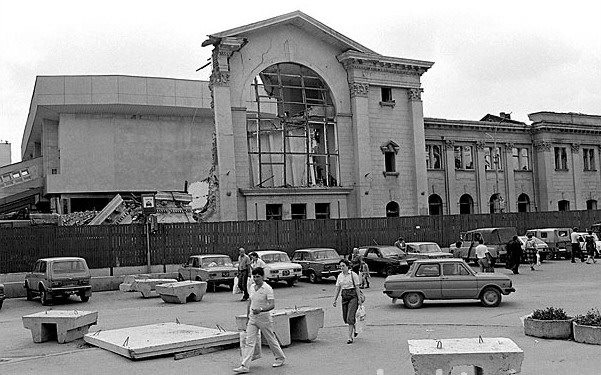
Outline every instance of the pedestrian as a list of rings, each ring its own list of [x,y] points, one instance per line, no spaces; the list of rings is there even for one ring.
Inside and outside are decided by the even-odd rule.
[[[255,252],[251,252],[249,255],[250,261],[250,265],[251,271],[256,268],[260,267],[264,269],[266,268],[266,264],[263,260],[259,258],[258,254]]]
[[[407,249],[406,243],[404,239],[405,238],[399,237],[397,241],[393,245],[397,247],[404,252],[406,252],[406,247]]]
[[[348,325],[348,337],[347,344],[353,343],[354,339],[357,335],[355,331],[355,320],[357,308],[361,303],[359,299],[360,290],[359,287],[359,276],[350,269],[350,263],[346,260],[342,259],[339,263],[342,272],[337,276],[335,297],[332,305],[336,308],[338,296],[342,295],[342,313],[344,322]]]
[[[361,266],[361,283],[360,288],[368,288],[370,287],[370,283],[369,281],[371,277],[370,274],[369,267],[366,262],[362,259]]]
[[[522,245],[517,236],[513,236],[512,240],[510,240],[506,246],[508,254],[507,253],[508,264],[510,264],[510,268],[514,274],[519,274],[519,266],[521,262],[522,252]]]
[[[593,263],[596,263],[595,257],[596,247],[596,242],[592,232],[592,230],[588,230],[587,234],[585,237],[585,246],[587,253],[588,256],[585,263],[590,264],[591,259]]]
[[[351,265],[352,271],[353,271],[358,275],[360,274],[361,270],[362,257],[359,252],[358,248],[354,248],[353,251],[351,258]]]
[[[536,256],[537,253],[536,244],[531,233],[527,234],[527,239],[524,246],[525,248],[525,261],[529,263],[531,271],[535,271],[534,265],[535,265],[537,261]]]
[[[250,275],[250,258],[246,255],[244,247],[239,248],[238,267],[238,284],[240,289],[243,293],[243,297],[242,297],[241,301],[246,301],[249,299],[248,286],[248,279]]]
[[[580,257],[582,263],[584,261],[584,257],[583,257],[580,245],[579,239],[580,235],[578,233],[578,228],[574,226],[572,233],[570,234],[571,244],[571,263],[575,263],[575,259],[576,257]]]
[[[488,272],[490,265],[490,254],[488,249],[486,245],[483,244],[483,240],[479,238],[478,242],[480,243],[476,246],[475,250],[478,263],[480,266],[481,273]]]
[[[255,345],[262,345],[257,340],[259,331],[266,340],[271,350],[275,357],[275,361],[272,366],[277,367],[284,365],[286,358],[275,334],[273,320],[270,311],[275,308],[275,302],[273,290],[264,280],[264,270],[260,267],[256,267],[252,272],[253,283],[250,289],[250,299],[247,305],[247,315],[248,321],[246,329],[246,336],[242,350],[242,358],[241,365],[233,370],[235,373],[247,373],[250,371],[249,366],[253,356]]]

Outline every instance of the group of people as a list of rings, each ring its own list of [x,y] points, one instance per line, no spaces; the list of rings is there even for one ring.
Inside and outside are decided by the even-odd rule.
[[[238,262],[239,288],[244,292],[242,301],[247,301],[247,315],[248,321],[241,351],[241,365],[232,370],[236,373],[250,373],[250,364],[255,358],[255,346],[260,344],[260,333],[266,340],[276,360],[272,366],[277,367],[284,365],[286,358],[275,334],[273,321],[270,311],[275,308],[275,301],[273,289],[265,281],[264,267],[265,263],[259,258],[257,252],[246,255],[245,248],[240,248]],[[348,326],[348,335],[347,344],[351,344],[358,335],[355,327],[357,310],[362,304],[360,286],[366,284],[369,288],[369,270],[362,267],[367,266],[355,247],[350,261],[342,258],[339,263],[341,271],[337,278],[333,307],[337,306],[338,297],[341,296],[342,315],[344,321]],[[252,274],[252,283],[248,283],[248,274]]]
[[[598,256],[598,252],[596,246],[596,242],[592,230],[588,230],[587,233],[584,237],[578,233],[578,228],[574,227],[572,232],[570,236],[571,242],[571,262],[575,264],[575,258],[578,257],[580,258],[581,262],[585,262],[584,255],[587,254],[586,264],[590,264],[591,262],[596,263],[595,256]]]

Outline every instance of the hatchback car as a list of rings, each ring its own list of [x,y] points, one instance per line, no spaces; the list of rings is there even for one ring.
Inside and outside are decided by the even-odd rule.
[[[407,272],[409,265],[407,261],[407,254],[395,246],[365,246],[360,248],[359,249],[359,254],[362,254],[364,262],[368,265],[370,272],[375,272],[384,275],[390,275]]]
[[[453,259],[416,260],[411,266],[410,270],[404,275],[398,275],[388,276],[384,283],[384,293],[391,298],[394,304],[400,297],[406,308],[421,308],[425,299],[436,300],[465,299],[480,299],[483,305],[487,307],[497,307],[501,302],[501,295],[507,295],[515,291],[511,280],[508,276],[496,273],[475,273],[463,259],[451,258]]]
[[[55,297],[66,297],[74,294],[79,296],[82,302],[87,302],[92,294],[91,279],[91,275],[85,259],[77,257],[56,257],[54,258],[43,258],[36,261],[32,273],[26,274],[24,286],[26,290],[27,300],[33,300],[35,296],[39,295],[41,300],[42,305],[48,305]]]
[[[196,281],[203,281],[207,282],[207,287],[211,287],[213,292],[218,285],[226,285],[232,289],[234,285],[234,279],[237,274],[237,269],[233,264],[231,258],[227,255],[215,254],[209,255],[194,255],[189,257],[188,261],[179,268],[177,277],[179,281],[189,280]]]
[[[302,275],[302,267],[300,264],[291,262],[288,254],[282,251],[274,250],[262,250],[256,252],[261,260],[262,260],[266,263],[265,272],[265,281],[272,282],[285,281],[289,286],[293,286]]]
[[[493,228],[481,228],[468,231],[464,233],[462,237],[463,243],[459,249],[455,248],[452,249],[453,255],[457,258],[461,258],[467,261],[476,263],[477,259],[475,249],[479,243],[478,240],[482,239],[484,244],[495,261],[505,262],[507,253],[506,248],[506,244],[515,236],[517,236],[517,231],[515,227],[495,227]]]
[[[437,243],[433,242],[406,242],[407,248],[407,258],[416,260],[419,259],[425,259],[448,258],[453,258],[453,254],[447,252],[443,252]]]
[[[341,272],[339,265],[341,258],[337,251],[331,248],[308,248],[306,249],[298,249],[293,253],[292,260],[302,266],[302,275],[308,278],[311,283],[316,283],[322,280],[322,278],[335,277]]]

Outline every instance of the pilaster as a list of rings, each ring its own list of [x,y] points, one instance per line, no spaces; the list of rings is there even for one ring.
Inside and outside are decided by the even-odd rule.
[[[485,151],[486,143],[483,141],[478,141],[476,144],[476,168],[478,203],[479,209],[479,213],[489,213],[489,199],[487,185],[486,181],[485,158]]]
[[[451,140],[445,140],[443,146],[445,150],[445,180],[447,196],[446,198],[447,202],[447,214],[459,214],[459,195],[457,194],[456,187],[455,159],[454,152],[455,141]]]
[[[414,153],[415,189],[415,197],[417,204],[418,215],[428,215],[428,195],[427,176],[425,151],[425,134],[423,114],[423,106],[421,96],[423,89],[419,88],[407,89],[410,115],[413,132]]]
[[[515,171],[513,165],[513,153],[514,143],[504,143],[505,157],[504,156],[505,161],[504,166],[505,176],[504,180],[505,184],[505,212],[517,212],[517,200],[515,184]]]
[[[538,140],[534,142],[534,152],[535,156],[534,158],[536,179],[538,183],[538,191],[536,195],[538,199],[538,211],[550,211],[549,194],[551,188],[550,184],[552,180],[552,175],[554,171],[553,158],[551,151],[551,142],[544,140]]]
[[[573,180],[574,192],[574,205],[569,206],[571,210],[575,210],[586,209],[586,202],[581,201],[582,197],[582,182],[577,180],[577,176],[582,174],[583,170],[583,162],[582,158],[580,154],[580,143],[572,143],[570,148],[571,150],[572,166],[571,175]]]

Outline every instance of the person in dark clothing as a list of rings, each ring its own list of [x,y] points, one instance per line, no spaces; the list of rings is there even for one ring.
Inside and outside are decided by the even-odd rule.
[[[239,248],[238,269],[238,285],[241,290],[243,294],[241,301],[246,301],[249,299],[248,286],[248,280],[250,273],[251,265],[251,261],[249,257],[245,253],[245,248]]]
[[[519,241],[517,236],[513,236],[512,240],[509,241],[506,246],[507,251],[508,263],[510,264],[510,268],[514,274],[519,274],[519,266],[521,262],[522,252],[522,246],[520,241]]]
[[[351,263],[351,270],[357,274],[358,275],[360,274],[361,270],[362,257],[359,252],[358,248],[354,248],[353,251],[350,261]]]
[[[588,256],[586,262],[587,264],[591,264],[588,262],[592,260],[593,263],[596,263],[595,257],[596,247],[596,243],[595,239],[591,230],[588,230],[587,234],[585,238],[585,246],[587,253]]]

